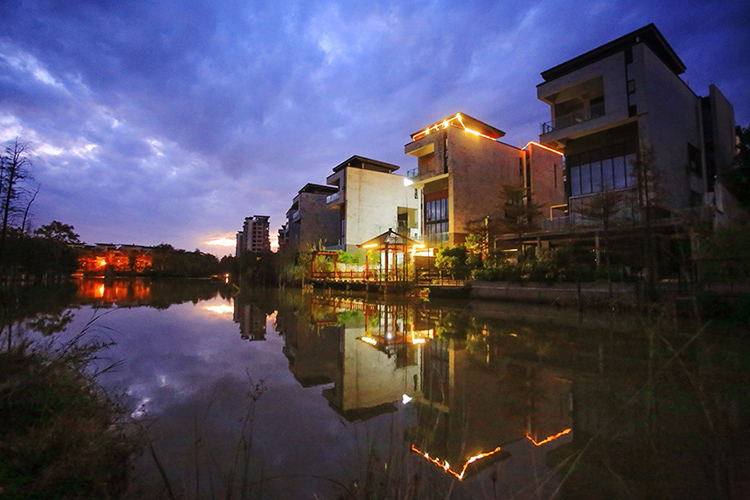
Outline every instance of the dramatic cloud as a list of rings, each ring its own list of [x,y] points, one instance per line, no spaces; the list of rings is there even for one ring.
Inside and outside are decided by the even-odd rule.
[[[507,131],[506,142],[516,144],[538,138],[539,124],[548,118],[548,109],[535,96],[540,71],[653,21],[689,68],[684,78],[697,94],[706,94],[708,83],[715,83],[734,104],[738,123],[749,124],[750,80],[750,7],[744,2],[580,2],[554,1],[528,2],[373,1],[368,3],[321,1],[291,2],[202,1],[58,2],[30,1],[0,5],[4,26],[0,39],[0,141],[19,136],[34,147],[35,177],[42,187],[33,209],[37,226],[56,218],[74,225],[85,241],[150,244],[165,242],[188,249],[199,248],[220,254],[232,252],[231,246],[215,246],[241,227],[245,215],[270,214],[275,231],[295,192],[307,182],[323,183],[331,168],[354,153],[410,167],[414,161],[402,155],[409,133],[457,111],[463,111]]]

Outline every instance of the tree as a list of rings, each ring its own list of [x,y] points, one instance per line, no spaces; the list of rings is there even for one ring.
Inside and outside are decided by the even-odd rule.
[[[611,256],[610,236],[612,227],[616,220],[616,216],[621,210],[621,206],[625,198],[622,192],[606,190],[598,194],[588,198],[587,201],[575,209],[577,213],[601,226],[604,239],[604,251],[607,276],[610,298],[612,295]]]
[[[492,227],[501,233],[512,234],[516,237],[519,256],[521,256],[521,247],[523,235],[538,228],[538,220],[541,213],[542,205],[532,202],[533,194],[529,189],[523,186],[503,185],[500,192],[501,203],[498,211],[500,215],[492,218]]]
[[[725,180],[727,187],[742,205],[745,209],[750,209],[750,125],[744,128],[737,127],[737,134],[739,138],[738,150],[731,170],[726,175]]]
[[[658,268],[657,257],[656,235],[653,227],[654,221],[664,213],[662,205],[663,195],[660,184],[660,179],[655,159],[655,154],[653,148],[645,144],[641,144],[635,159],[631,162],[632,172],[635,182],[637,198],[637,208],[635,212],[639,214],[639,222],[643,236],[643,244],[644,266],[648,273],[648,279],[653,291],[656,280]]]
[[[1,220],[0,233],[0,263],[2,260],[7,236],[15,215],[24,211],[21,209],[27,193],[23,183],[32,178],[29,170],[32,165],[27,153],[28,145],[24,143],[17,137],[5,149],[4,153],[0,158],[0,216]]]
[[[35,231],[35,235],[42,238],[70,244],[73,243],[81,243],[78,234],[74,232],[74,226],[66,224],[53,220],[51,223],[41,227]]]

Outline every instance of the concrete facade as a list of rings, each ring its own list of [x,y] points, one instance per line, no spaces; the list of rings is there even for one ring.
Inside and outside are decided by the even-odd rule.
[[[280,250],[285,251],[298,252],[304,249],[308,249],[320,243],[324,246],[338,243],[338,226],[339,222],[337,214],[327,208],[326,198],[338,190],[334,187],[309,183],[299,190],[286,214],[287,221],[279,232]]]
[[[243,254],[248,252],[253,253],[261,253],[270,252],[269,227],[269,216],[259,215],[245,218],[242,231],[238,232],[236,238],[236,251],[235,255],[238,257]]]
[[[336,214],[337,228],[335,242],[328,248],[344,250],[351,253],[358,252],[358,245],[380,234],[392,229],[413,238],[419,235],[419,198],[416,190],[404,186],[404,177],[393,173],[398,166],[358,156],[352,157],[333,168],[334,173],[329,176],[326,181],[328,185],[336,187],[336,192],[328,196],[326,203],[329,210]]]
[[[469,231],[469,225],[480,223],[487,217],[500,217],[501,190],[504,185],[530,188],[532,202],[541,204],[544,214],[549,208],[564,201],[562,158],[560,154],[545,147],[531,143],[522,149],[500,142],[503,132],[467,115],[459,113],[412,135],[412,142],[405,145],[405,154],[417,157],[418,166],[407,174],[412,186],[422,192],[423,234],[432,245],[443,244],[451,246],[463,242]]]
[[[543,124],[540,142],[564,152],[566,161],[566,194],[571,208],[601,191],[614,190],[635,191],[636,178],[632,163],[648,149],[653,153],[653,171],[660,204],[674,215],[686,212],[711,202],[715,176],[728,168],[733,156],[734,114],[731,105],[712,84],[707,97],[698,97],[680,77],[686,68],[655,26],[651,24],[541,73],[544,80],[537,88],[538,98],[550,105],[551,121]]]

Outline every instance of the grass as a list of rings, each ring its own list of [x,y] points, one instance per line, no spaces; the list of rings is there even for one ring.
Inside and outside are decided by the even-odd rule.
[[[109,399],[85,370],[105,343],[97,340],[85,341],[85,331],[60,348],[53,348],[51,343],[37,343],[22,339],[0,351],[0,497],[10,499],[100,499],[119,498],[126,488],[131,456],[137,449],[135,435],[128,435],[122,410]]]

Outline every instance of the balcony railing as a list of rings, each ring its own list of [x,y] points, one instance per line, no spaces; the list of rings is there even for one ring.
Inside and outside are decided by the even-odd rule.
[[[604,101],[579,110],[556,117],[554,120],[542,123],[542,134],[546,134],[597,118],[605,115],[605,108]]]
[[[419,174],[419,168],[417,167],[406,171],[406,177],[410,179],[418,178]]]
[[[300,218],[300,211],[298,210],[294,212],[293,212],[291,217],[292,223]]]
[[[341,196],[341,191],[334,193],[326,197],[326,204],[330,204],[335,202],[339,200]]]

